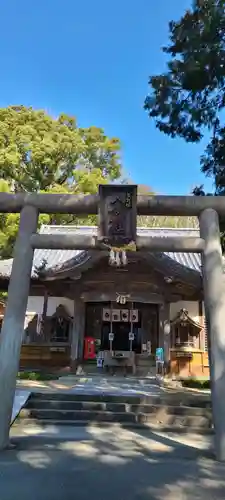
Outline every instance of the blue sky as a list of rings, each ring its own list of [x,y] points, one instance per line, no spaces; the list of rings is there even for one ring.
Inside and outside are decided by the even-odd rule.
[[[155,129],[143,109],[144,98],[148,92],[148,75],[162,72],[165,67],[165,58],[160,49],[168,41],[168,22],[172,19],[178,19],[185,9],[190,6],[192,0],[115,0],[111,3],[100,0],[86,0],[82,2],[75,0],[41,0],[34,2],[27,0],[9,0],[0,4],[0,55],[1,67],[0,90],[0,106],[6,106],[10,104],[23,104],[44,109],[54,115],[65,112],[76,116],[81,126],[97,125],[104,128],[107,134],[119,137],[122,142],[122,156],[126,174],[135,182],[149,185],[156,191],[163,194],[189,194],[193,186],[206,181],[200,173],[199,158],[204,145],[188,145],[180,140],[171,140]]]

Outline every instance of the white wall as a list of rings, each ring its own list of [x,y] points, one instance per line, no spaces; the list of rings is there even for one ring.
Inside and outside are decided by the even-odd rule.
[[[199,322],[199,305],[197,301],[196,302],[190,301],[178,301],[180,302],[172,303],[170,305],[170,320],[173,320],[180,311],[181,309],[185,309],[187,310],[189,315],[194,321]]]
[[[67,298],[61,297],[49,297],[48,299],[47,316],[52,316],[56,310],[57,307],[61,304],[65,307],[69,315],[72,316],[74,315],[74,307],[73,300]],[[36,296],[29,296],[28,299],[27,309],[27,313],[29,313],[42,314],[43,310],[44,297]]]

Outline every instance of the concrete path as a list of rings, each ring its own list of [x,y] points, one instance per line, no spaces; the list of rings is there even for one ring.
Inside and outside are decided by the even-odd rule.
[[[86,428],[55,427],[41,428],[27,426],[23,429],[12,429],[12,437],[17,445],[16,449],[0,454],[0,484],[1,500],[12,500],[16,498],[38,500],[75,500],[128,500],[195,500],[225,500],[225,466],[212,461],[210,437],[184,436],[137,430],[129,431],[117,425],[104,429],[93,425]]]
[[[171,390],[156,384],[154,379],[140,379],[140,380],[129,377],[125,378],[96,376],[93,377],[77,376],[72,377],[68,376],[55,381],[33,381],[17,380],[17,388],[22,389],[41,392],[49,391],[58,392],[67,392],[89,394],[99,394],[124,395],[159,395],[165,393],[187,394],[191,394],[197,397],[202,396],[209,398],[210,394],[205,391],[195,390],[191,390],[184,388]]]
[[[90,378],[80,377],[82,378],[64,377],[60,379],[59,378],[59,382],[64,384],[74,393],[90,394],[127,395],[158,395],[162,392],[160,386],[155,383],[155,379],[145,380],[138,380],[133,378],[105,377],[101,376],[99,377]]]
[[[128,395],[136,395],[140,394],[149,395],[159,395],[162,390],[160,387],[151,380],[147,381],[124,378],[122,379],[111,377],[110,378],[106,377],[64,377],[56,381],[40,382],[42,381],[17,381],[17,389],[24,390],[38,391],[42,392],[49,391],[63,391],[80,394],[91,394]]]

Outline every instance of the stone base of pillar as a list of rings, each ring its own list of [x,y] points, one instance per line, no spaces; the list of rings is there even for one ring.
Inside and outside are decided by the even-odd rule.
[[[77,374],[78,368],[81,367],[82,367],[82,361],[81,359],[77,359],[73,360],[71,358],[70,365],[70,372],[73,374]]]
[[[74,374],[76,374],[78,365],[78,361],[77,359],[75,360],[71,360],[70,363],[70,372]]]
[[[164,363],[164,375],[166,375],[166,376],[170,374],[170,362],[166,360]]]

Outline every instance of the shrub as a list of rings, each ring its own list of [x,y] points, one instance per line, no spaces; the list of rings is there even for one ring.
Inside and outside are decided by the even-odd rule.
[[[39,381],[43,381],[54,380],[58,378],[56,375],[52,374],[44,373],[40,372],[28,371],[23,371],[18,373],[18,379],[23,380]]]
[[[203,389],[210,389],[210,380],[208,379],[202,379],[189,378],[181,380],[183,386],[185,387]]]

